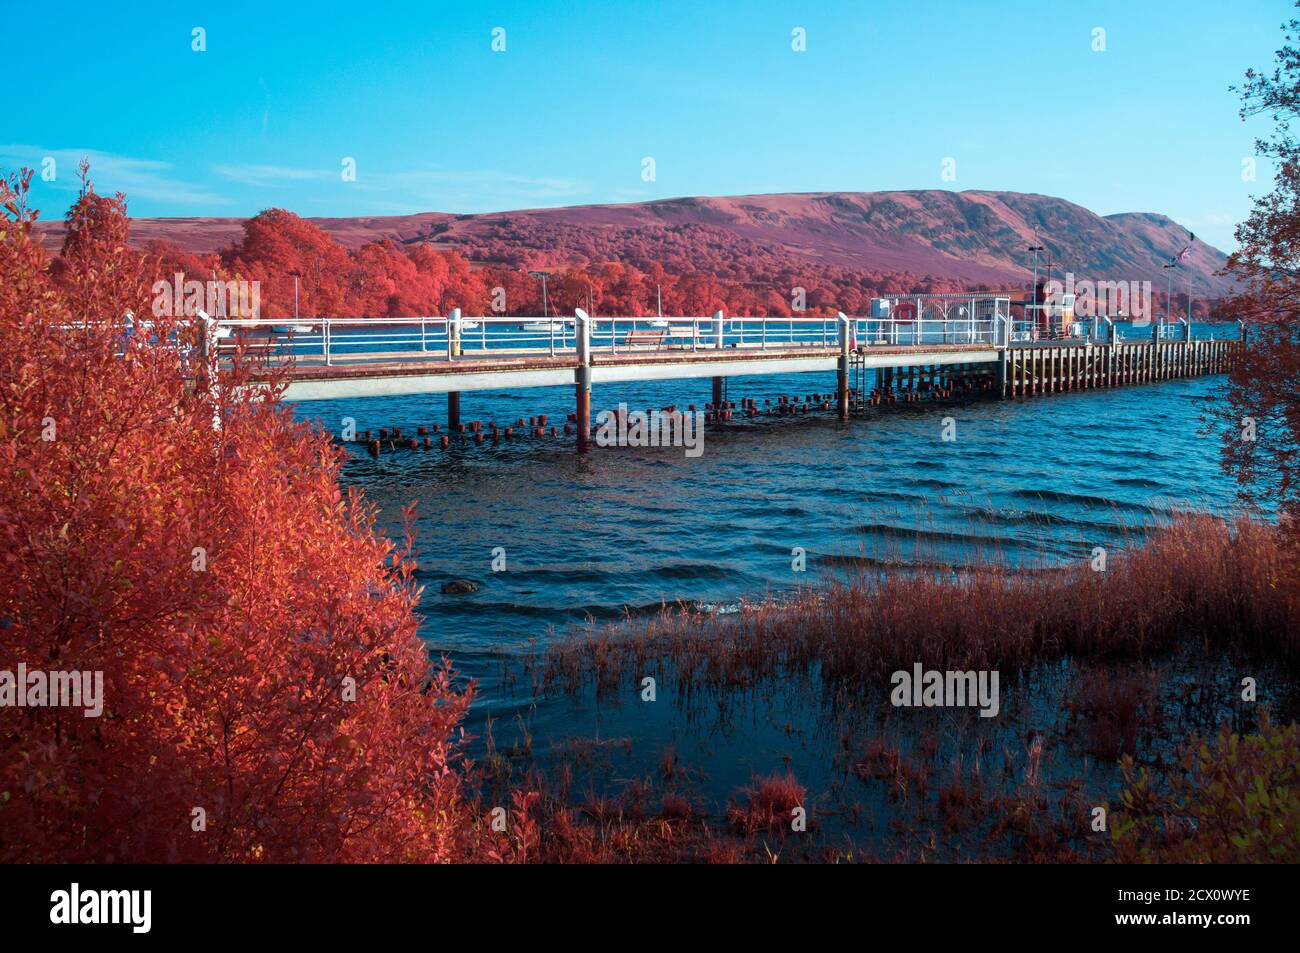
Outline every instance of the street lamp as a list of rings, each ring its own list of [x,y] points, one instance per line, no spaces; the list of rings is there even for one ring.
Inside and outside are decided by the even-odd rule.
[[[548,313],[547,292],[546,280],[550,276],[550,272],[540,271],[530,271],[529,276],[540,279],[542,283],[543,299],[543,318],[549,317]]]
[[[1033,263],[1033,280],[1030,297],[1033,303],[1034,315],[1034,327],[1036,328],[1039,322],[1039,318],[1037,306],[1037,279],[1038,253],[1046,250],[1045,246],[1036,243],[1026,247],[1028,252],[1032,252],[1034,256]],[[1037,241],[1037,236],[1035,232],[1035,238]]]

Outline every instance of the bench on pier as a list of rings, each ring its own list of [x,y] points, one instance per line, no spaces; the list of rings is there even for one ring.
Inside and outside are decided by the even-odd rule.
[[[667,336],[667,329],[634,329],[627,332],[624,343],[629,346],[661,347]]]

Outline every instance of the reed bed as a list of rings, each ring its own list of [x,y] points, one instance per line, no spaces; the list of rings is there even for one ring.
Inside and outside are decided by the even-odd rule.
[[[816,671],[830,683],[878,684],[881,677],[917,662],[941,670],[1019,670],[1061,656],[1101,661],[1155,658],[1194,643],[1261,656],[1295,669],[1300,660],[1300,600],[1297,596],[1295,546],[1279,527],[1244,517],[1227,520],[1204,515],[1179,515],[1136,547],[1108,554],[1106,568],[1098,571],[1092,559],[1042,572],[994,564],[899,574],[862,571],[851,578],[800,591],[784,600],[768,600],[723,617],[689,609],[668,611],[634,626],[609,626],[555,643],[541,659],[542,691],[576,691],[593,682],[598,692],[615,690],[628,677],[669,670],[684,690],[743,688],[791,671]]]
[[[822,584],[721,614],[675,605],[648,619],[576,631],[532,658],[535,689],[623,697],[649,673],[677,684],[682,699],[757,700],[767,691],[825,688],[829,706],[817,720],[838,742],[833,771],[798,779],[788,770],[754,778],[721,802],[712,795],[698,801],[675,749],[664,756],[658,775],[625,786],[616,798],[593,792],[575,801],[567,786],[536,778],[534,856],[566,861],[953,861],[1098,862],[1123,854],[1153,859],[1185,844],[1149,818],[1201,810],[1204,792],[1178,788],[1177,753],[1203,750],[1204,715],[1241,717],[1240,729],[1253,730],[1253,715],[1206,693],[1206,713],[1169,701],[1183,696],[1164,679],[1188,678],[1183,687],[1206,683],[1185,665],[1219,667],[1225,658],[1257,658],[1292,675],[1300,670],[1300,594],[1296,540],[1284,527],[1251,519],[1179,514],[1107,553],[1104,571],[1090,554],[1073,564],[1016,567],[998,557],[967,566],[860,567]],[[842,699],[888,699],[890,673],[919,663],[928,669],[1025,674],[1043,693],[1003,727],[972,720],[971,734],[935,723],[859,721]],[[1126,840],[1092,831],[1092,811],[1098,803],[1116,807]],[[1208,857],[1265,834],[1238,825],[1202,851]],[[807,808],[809,837],[790,833],[794,809]],[[1054,726],[1053,705],[1064,706],[1067,716]],[[1153,772],[1136,781],[1135,763]],[[1137,810],[1158,800],[1161,810]]]

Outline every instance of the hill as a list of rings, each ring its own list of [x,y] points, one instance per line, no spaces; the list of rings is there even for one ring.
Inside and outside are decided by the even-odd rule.
[[[671,274],[709,273],[725,279],[759,284],[797,282],[802,268],[812,276],[845,272],[940,290],[975,286],[1021,288],[1029,281],[1031,258],[1026,249],[1035,239],[1050,249],[1053,275],[1100,280],[1149,280],[1162,292],[1166,276],[1161,266],[1187,244],[1187,230],[1161,214],[1135,212],[1101,216],[1069,201],[1044,195],[1007,192],[922,190],[866,193],[794,193],[723,197],[687,197],[632,204],[596,205],[465,215],[432,212],[402,216],[309,219],[350,250],[379,239],[457,251],[478,265],[588,268],[611,260],[650,272],[656,264]],[[235,218],[133,219],[132,241],[140,244],[159,238],[192,252],[214,252],[240,239],[243,220]],[[1230,291],[1231,281],[1215,274],[1226,262],[1223,252],[1197,240],[1175,276],[1175,290],[1213,297]],[[60,241],[61,222],[39,225],[48,243]],[[1039,274],[1046,272],[1047,255],[1040,255]]]

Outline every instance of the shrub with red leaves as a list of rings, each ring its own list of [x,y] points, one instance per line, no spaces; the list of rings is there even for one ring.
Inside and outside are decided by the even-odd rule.
[[[183,318],[147,317],[154,270],[145,256],[127,248],[125,200],[98,196],[88,185],[68,216],[68,237],[57,273],[32,237],[26,172],[0,184],[0,630],[0,670],[103,673],[103,709],[97,718],[76,707],[0,707],[0,861],[434,861],[455,858],[465,832],[454,741],[469,695],[454,690],[446,663],[432,667],[418,638],[410,539],[400,547],[376,533],[374,510],[362,497],[339,490],[340,455],[326,435],[296,421],[277,401],[277,387],[251,387],[238,360],[207,387],[195,328]],[[134,334],[122,330],[127,310],[135,313]]]

